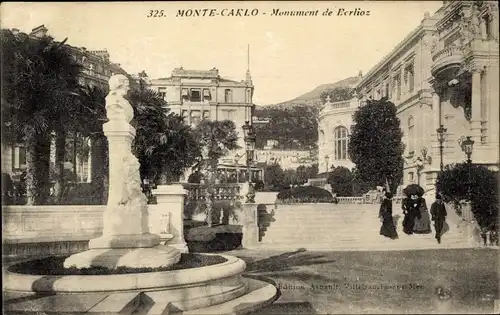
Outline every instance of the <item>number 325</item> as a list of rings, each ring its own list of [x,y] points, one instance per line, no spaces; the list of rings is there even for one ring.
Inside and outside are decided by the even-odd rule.
[[[148,16],[147,14],[148,19],[150,17],[163,17],[164,15],[164,10],[150,10]]]

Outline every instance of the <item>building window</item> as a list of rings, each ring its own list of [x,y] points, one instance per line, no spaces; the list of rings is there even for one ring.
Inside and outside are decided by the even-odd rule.
[[[209,89],[203,89],[203,99],[206,100],[211,100],[211,96],[210,91]]]
[[[201,119],[201,114],[199,110],[192,110],[190,116],[191,126],[193,127],[197,126]]]
[[[231,89],[226,89],[225,92],[225,102],[228,103],[232,103],[232,93]]]
[[[415,130],[414,119],[411,115],[408,119],[408,150],[410,155],[414,153],[415,147],[414,149],[415,133],[414,135]]]
[[[22,169],[26,168],[26,148],[23,146],[15,146],[13,149],[13,154],[12,159],[13,163],[12,164],[12,168],[16,170],[18,169]]]
[[[408,174],[408,178],[409,182],[414,182],[414,172],[409,172]]]
[[[189,117],[188,110],[182,110],[182,119],[185,124],[189,124]]]
[[[413,92],[414,88],[414,69],[413,62],[405,68],[405,83],[409,93]]]
[[[190,101],[195,102],[201,102],[201,93],[200,89],[191,89],[190,92]]]
[[[348,156],[347,157],[348,137],[348,132],[347,128],[343,127],[337,127],[334,131],[334,144],[335,156],[335,160],[346,160]]]
[[[483,17],[484,21],[484,26],[485,24],[484,31],[485,33],[483,37],[484,38],[487,40],[489,40],[493,39],[492,36],[492,18],[488,15],[486,15]]]
[[[160,87],[158,88],[158,92],[164,100],[166,97],[166,88],[164,87]]]
[[[401,96],[401,74],[399,73],[393,77],[393,88],[396,100],[399,100]]]
[[[203,120],[208,119],[210,119],[210,111],[203,111]]]

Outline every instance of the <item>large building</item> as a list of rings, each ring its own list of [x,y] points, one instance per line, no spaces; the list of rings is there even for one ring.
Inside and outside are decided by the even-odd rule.
[[[396,105],[404,136],[403,140],[405,144],[403,185],[418,183],[428,190],[434,186],[442,159],[444,165],[463,162],[466,158],[459,141],[469,135],[474,141],[472,160],[474,164],[481,164],[498,170],[499,160],[499,80],[498,3],[491,1],[443,1],[442,7],[432,16],[426,13],[420,25],[414,30],[360,80],[356,87],[360,103],[370,99],[379,99],[386,96]],[[436,130],[441,126],[446,129],[442,155]]]
[[[171,111],[181,116],[187,124],[194,126],[200,121],[204,119],[216,120],[231,120],[235,122],[239,136],[239,146],[244,147],[242,126],[248,121],[252,120],[254,105],[252,100],[254,89],[250,73],[251,72],[247,71],[245,80],[237,81],[227,79],[220,76],[218,69],[214,68],[210,70],[186,70],[181,67],[173,70],[171,76],[167,78],[153,79],[149,81],[150,87],[163,95]]]

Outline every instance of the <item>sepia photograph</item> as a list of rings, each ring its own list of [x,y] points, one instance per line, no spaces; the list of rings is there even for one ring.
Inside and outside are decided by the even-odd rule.
[[[187,1],[3,2],[0,6],[1,40],[1,145],[3,314],[211,315],[400,314],[500,314],[499,215],[500,118],[499,107],[499,4],[495,1]]]

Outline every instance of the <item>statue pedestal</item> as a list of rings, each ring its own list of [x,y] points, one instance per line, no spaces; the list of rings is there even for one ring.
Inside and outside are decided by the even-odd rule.
[[[151,193],[156,197],[157,203],[156,205],[149,205],[150,214],[159,217],[168,217],[170,222],[162,222],[151,230],[156,233],[160,233],[164,231],[171,235],[171,239],[167,241],[168,246],[174,247],[182,253],[188,253],[188,248],[184,238],[183,226],[184,210],[184,200],[187,193],[182,185],[159,185]]]

